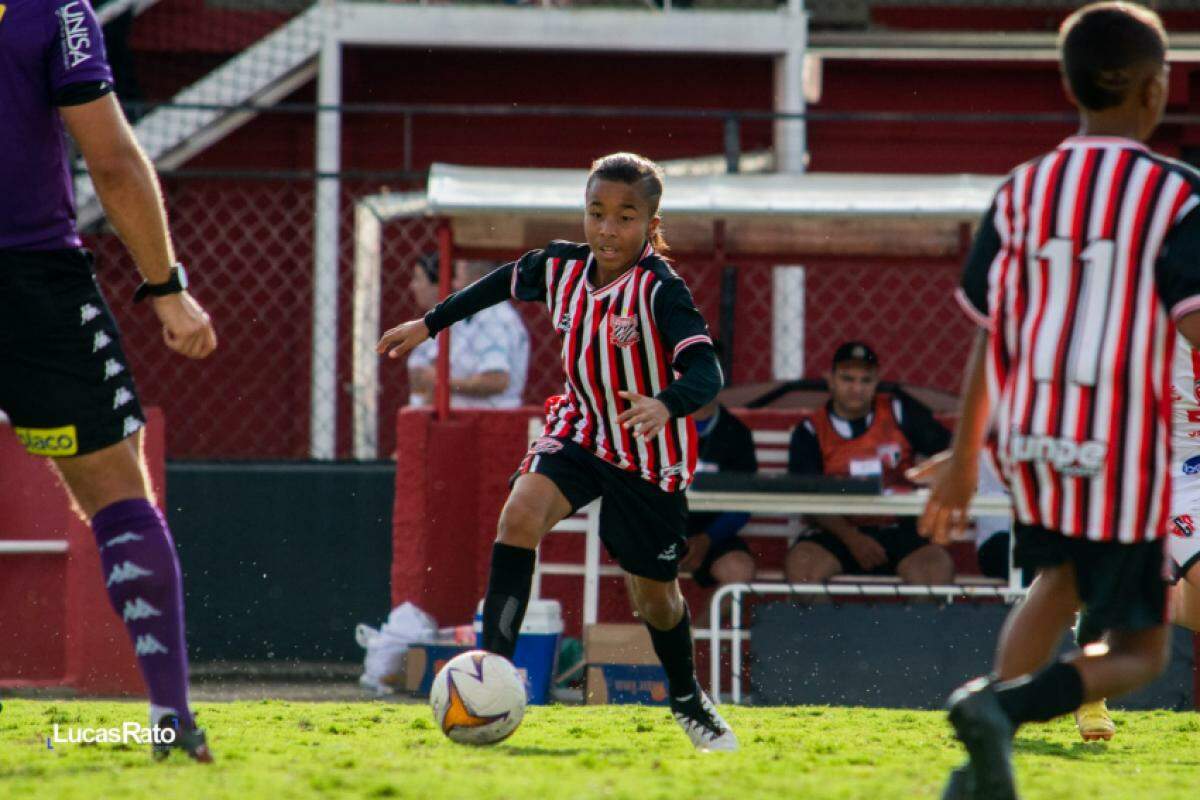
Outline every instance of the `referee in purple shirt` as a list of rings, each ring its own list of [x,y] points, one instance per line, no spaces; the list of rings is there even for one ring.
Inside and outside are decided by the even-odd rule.
[[[110,602],[127,627],[149,693],[151,725],[174,730],[174,735],[155,735],[154,756],[161,758],[178,749],[201,763],[212,760],[203,731],[197,728],[188,703],[188,675],[181,575],[173,540],[151,492],[140,445],[144,417],[113,318],[93,276],[91,254],[82,248],[75,224],[71,175],[63,126],[79,146],[105,211],[144,279],[133,300],[147,299],[162,325],[166,347],[194,360],[211,355],[217,342],[209,316],[188,293],[185,272],[173,253],[155,171],[136,141],[115,98],[100,27],[87,0],[9,0],[0,6],[0,297],[0,406],[28,453],[52,459],[78,511],[94,529]]]

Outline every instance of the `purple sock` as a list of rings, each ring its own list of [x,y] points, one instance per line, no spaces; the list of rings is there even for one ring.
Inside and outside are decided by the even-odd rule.
[[[124,621],[134,646],[152,706],[162,713],[173,710],[185,730],[194,728],[194,721],[188,705],[188,676],[181,573],[175,547],[165,521],[158,509],[145,499],[131,499],[114,503],[95,513],[92,522],[110,602]]]

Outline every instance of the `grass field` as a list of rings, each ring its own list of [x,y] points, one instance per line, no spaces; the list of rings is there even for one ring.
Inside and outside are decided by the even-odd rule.
[[[873,798],[937,798],[947,770],[962,758],[940,713],[818,707],[725,709],[744,746],[737,754],[696,754],[664,709],[631,707],[548,707],[531,709],[522,727],[508,742],[485,750],[449,743],[433,726],[426,705],[309,703],[273,701],[198,704],[201,723],[207,728],[217,764],[206,768],[176,756],[164,764],[151,763],[146,746],[57,744],[51,751],[45,745],[53,726],[113,727],[127,720],[144,722],[145,709],[139,703],[7,700],[0,715],[0,798],[155,798],[257,798],[368,797],[550,800],[584,798]],[[1023,729],[1016,743],[1023,798],[1195,798],[1200,757],[1200,715],[1156,712],[1118,714],[1118,736],[1112,743],[1083,745],[1068,721]]]

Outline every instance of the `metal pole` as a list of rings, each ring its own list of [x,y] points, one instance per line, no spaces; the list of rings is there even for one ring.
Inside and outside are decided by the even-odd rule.
[[[740,140],[740,121],[737,116],[731,115],[725,118],[724,127],[724,148],[727,174],[737,174],[740,170],[741,143]]]
[[[451,378],[450,365],[451,331],[448,327],[439,334],[435,387],[435,404],[438,421],[447,421],[450,413],[450,382]],[[438,225],[439,288],[439,298],[444,300],[450,293],[453,268],[453,236],[450,221],[443,219]]]
[[[797,32],[786,53],[775,58],[775,112],[801,115],[805,110],[804,83],[804,55],[807,48],[808,30],[808,19],[801,0],[788,0],[789,29]],[[774,133],[777,171],[784,173],[800,173],[805,171],[807,158],[805,123],[803,119],[780,119],[775,122]]]
[[[318,87],[318,103],[324,110],[317,113],[316,161],[317,173],[315,201],[312,352],[310,398],[310,456],[314,459],[333,459],[336,454],[338,289],[338,225],[340,194],[340,152],[341,114],[335,108],[341,104],[341,48],[336,29],[338,8],[329,2],[324,2],[325,22],[319,60]]]
[[[599,520],[600,510],[599,504],[603,500],[596,500],[588,509],[585,548],[584,596],[583,619],[585,626],[596,624],[598,617],[600,550]]]

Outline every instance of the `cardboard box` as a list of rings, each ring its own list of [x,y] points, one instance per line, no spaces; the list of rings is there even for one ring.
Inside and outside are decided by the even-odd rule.
[[[598,624],[586,628],[584,639],[585,659],[587,663],[585,698],[586,704],[632,704],[663,705],[668,699],[666,676],[658,661],[645,626],[632,624]]]
[[[413,643],[405,654],[404,690],[423,696],[428,696],[434,678],[439,670],[452,658],[475,648],[469,646],[439,643]]]

